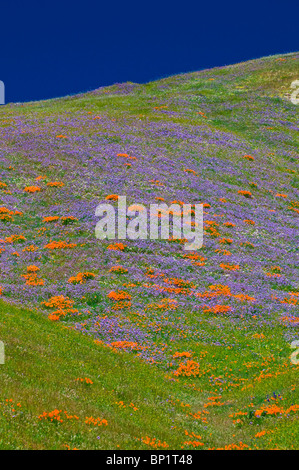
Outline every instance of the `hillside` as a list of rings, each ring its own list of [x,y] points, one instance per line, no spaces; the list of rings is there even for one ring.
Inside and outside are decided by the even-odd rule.
[[[299,192],[298,137],[298,106],[290,102],[291,84],[299,75],[299,52],[175,76],[142,85],[133,83],[117,84],[87,93],[46,101],[0,106],[0,224],[0,278],[1,306],[0,339],[5,343],[6,363],[1,366],[0,448],[93,448],[112,449],[167,448],[171,449],[250,448],[298,448],[299,436],[294,422],[299,411],[298,388],[298,366],[290,361],[292,341],[298,340],[299,312],[298,248]],[[196,252],[185,251],[181,240],[125,240],[121,246],[109,240],[99,241],[94,237],[96,205],[107,200],[116,206],[118,195],[126,195],[128,203],[148,205],[157,201],[204,204],[204,246]],[[57,423],[38,416],[58,408],[73,417]],[[11,412],[10,404],[22,403],[19,410]],[[106,422],[84,422],[90,416]],[[89,377],[92,385],[74,380]]]

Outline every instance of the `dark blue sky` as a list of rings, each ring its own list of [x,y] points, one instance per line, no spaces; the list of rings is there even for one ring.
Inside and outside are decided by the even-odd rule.
[[[295,1],[278,2],[259,0],[231,2],[206,0],[156,1],[87,0],[80,2],[66,0],[38,1],[7,1],[0,3],[0,80],[4,81],[6,88],[6,102],[37,100],[72,94],[119,82],[130,81],[141,83],[182,72],[193,71],[220,65],[224,65],[268,55],[298,50],[298,7]]]

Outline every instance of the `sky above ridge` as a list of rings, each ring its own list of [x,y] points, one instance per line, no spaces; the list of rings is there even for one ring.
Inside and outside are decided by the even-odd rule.
[[[175,74],[230,64],[270,55],[298,51],[298,8],[294,1],[275,2],[271,1],[231,2],[188,0],[181,2],[152,0],[148,2],[87,0],[80,2],[65,0],[47,2],[17,0],[0,4],[0,78],[5,84],[6,103],[45,99],[88,91],[103,86],[128,81],[143,83]]]

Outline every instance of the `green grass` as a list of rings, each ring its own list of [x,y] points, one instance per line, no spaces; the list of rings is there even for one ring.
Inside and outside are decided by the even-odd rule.
[[[202,377],[176,380],[170,380],[158,369],[124,352],[117,352],[94,342],[91,338],[75,331],[67,329],[60,323],[51,322],[40,313],[12,306],[0,301],[1,324],[0,337],[5,345],[6,361],[0,368],[1,391],[0,406],[0,449],[63,449],[67,444],[70,448],[87,449],[145,449],[152,448],[139,440],[147,436],[167,443],[168,449],[193,448],[184,441],[197,441],[205,443],[198,448],[217,448],[242,441],[251,448],[292,448],[298,440],[298,431],[294,414],[255,418],[252,425],[247,417],[241,424],[234,424],[230,414],[240,410],[250,410],[250,403],[254,401],[254,409],[264,403],[266,396],[274,391],[282,396],[281,406],[285,408],[294,403],[294,385],[298,380],[298,366],[288,364],[279,329],[272,331],[262,347],[259,340],[253,340],[245,353],[246,337],[243,350],[231,351],[225,357],[219,347],[198,345],[198,354],[202,351]],[[233,385],[222,392],[219,406],[205,407],[209,396],[215,394],[206,376],[215,376],[218,369],[222,371],[241,368],[240,355],[246,363],[262,355],[266,360],[263,370],[267,371],[267,360],[271,365],[272,376],[260,381],[254,380],[249,367],[245,390]],[[40,421],[39,414],[58,409],[79,417],[79,421],[64,419],[62,423]],[[86,425],[85,418],[91,416],[108,420],[108,426]],[[199,411],[209,411],[204,422],[191,416]],[[94,382],[90,385],[76,382],[77,377],[88,377]],[[265,430],[266,434],[258,439],[254,437],[256,433]],[[201,437],[186,437],[185,430],[196,435]],[[115,402],[124,401],[126,408],[120,408]],[[134,412],[130,402],[139,409]],[[243,370],[240,377],[245,378]]]
[[[153,434],[177,443],[178,435],[174,440],[170,428],[172,421],[172,413],[162,404],[173,390],[165,385],[166,380],[160,372],[125,353],[116,353],[103,346],[95,344],[91,338],[48,321],[43,315],[24,309],[15,308],[1,302],[0,309],[3,325],[1,329],[1,338],[5,345],[6,359],[5,364],[0,366],[1,380],[1,411],[0,418],[1,426],[0,449],[44,448],[59,449],[65,444],[80,448],[117,448],[117,444],[124,448],[138,448],[143,446],[134,438]],[[55,409],[66,410],[69,415],[77,415],[80,420],[57,423],[41,423],[37,417],[45,411],[51,411]],[[91,427],[84,423],[86,416],[106,418],[109,426]],[[138,412],[126,407],[122,412],[115,403],[120,401],[137,406]],[[94,382],[91,386],[74,381],[79,377],[88,377]],[[21,402],[21,407],[15,406],[16,412],[12,412],[5,399],[12,399],[14,404]],[[176,423],[182,415],[179,411],[173,418]]]

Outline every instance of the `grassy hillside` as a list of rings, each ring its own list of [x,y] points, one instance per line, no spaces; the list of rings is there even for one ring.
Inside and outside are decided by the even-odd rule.
[[[209,346],[202,352],[201,367],[202,379],[176,380],[160,371],[156,366],[152,366],[127,353],[106,347],[77,332],[66,329],[62,324],[51,322],[38,313],[25,309],[12,307],[1,301],[1,336],[6,346],[6,364],[1,366],[0,434],[0,449],[162,449],[225,448],[295,448],[299,437],[295,410],[291,405],[295,402],[298,371],[284,360],[288,352],[278,331],[272,332],[272,339],[261,346],[256,339],[240,362],[238,352],[224,354],[215,346]],[[277,415],[230,417],[238,411],[255,413],[263,407],[277,405]],[[225,376],[232,379],[229,385],[219,394],[218,381],[223,384]],[[44,412],[48,413],[58,409],[61,422],[53,417],[42,418]],[[239,377],[242,387],[238,387],[238,366],[248,371]],[[214,373],[226,371],[217,381]],[[79,382],[77,378],[88,379],[93,383]],[[244,423],[234,424],[240,417]],[[263,370],[258,368],[263,361]],[[256,376],[250,371],[253,366]]]
[[[6,363],[0,366],[0,448],[80,448],[123,449],[298,448],[298,365],[291,363],[291,342],[298,339],[299,313],[298,251],[299,183],[298,148],[298,106],[290,102],[291,84],[299,76],[297,53],[171,77],[143,85],[128,83],[102,88],[89,93],[55,100],[0,106],[0,295],[0,337],[6,348]],[[116,205],[117,195],[126,195],[129,203],[151,204],[155,202],[204,203],[204,247],[196,252],[185,251],[181,240],[125,240],[122,247],[111,240],[99,241],[94,236],[96,205],[107,200]],[[42,415],[56,409],[61,411],[56,415]]]

